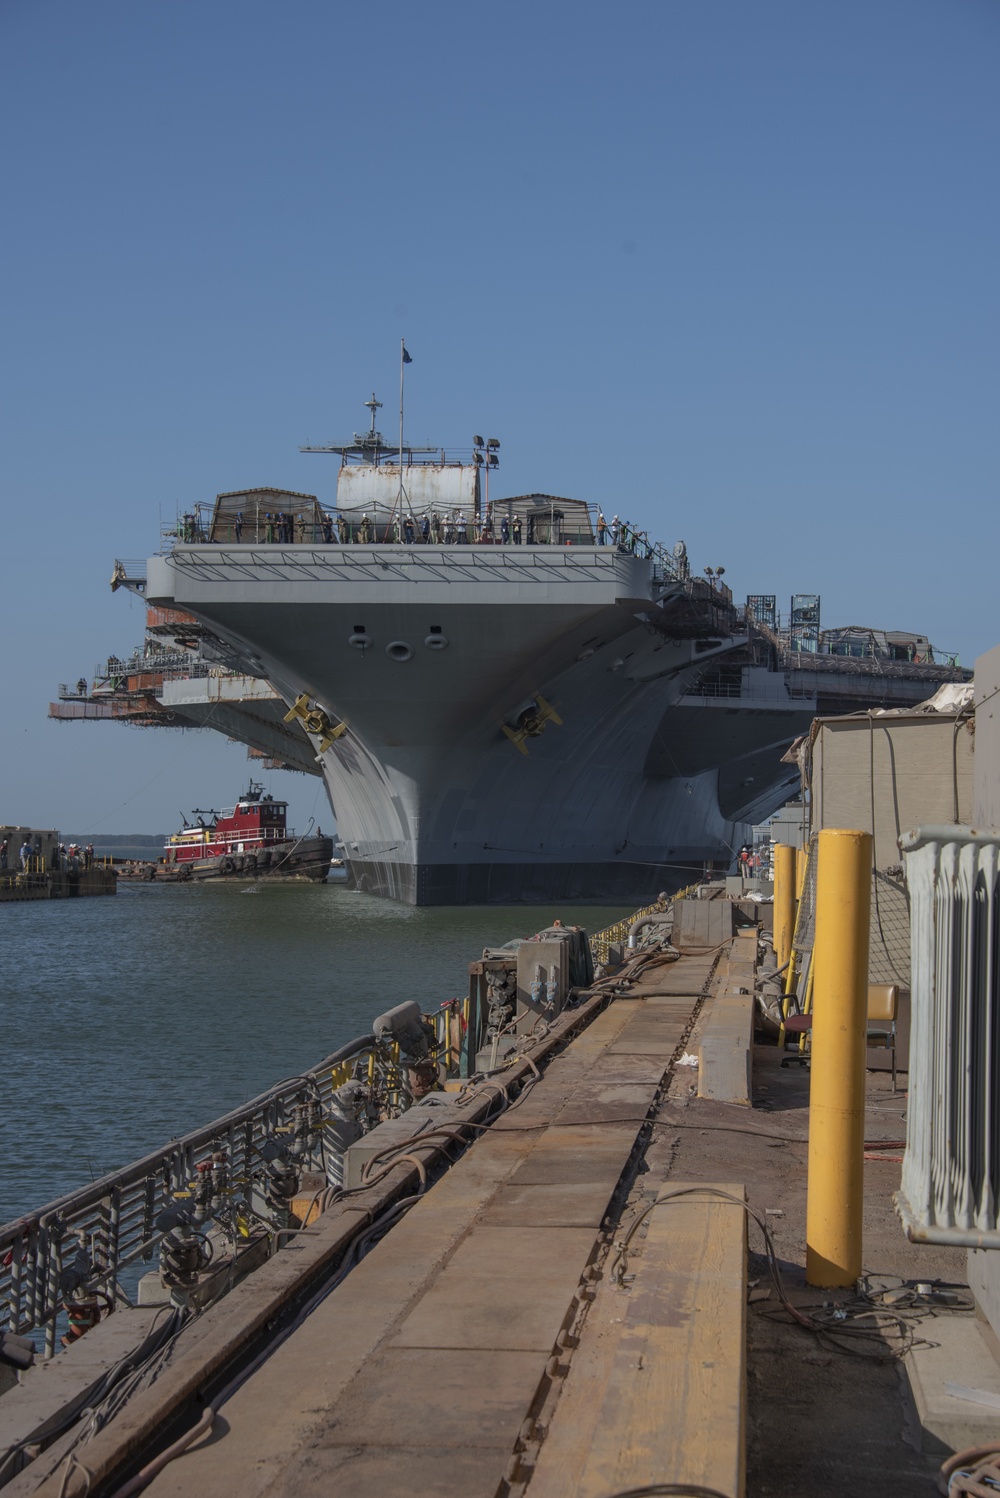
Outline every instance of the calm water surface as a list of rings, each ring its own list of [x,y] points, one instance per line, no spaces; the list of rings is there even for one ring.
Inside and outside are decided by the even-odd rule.
[[[629,913],[622,907],[412,909],[327,885],[123,885],[116,897],[0,905],[0,1020],[4,1042],[5,1095],[0,1106],[0,1223],[34,1208],[230,1109],[286,1076],[297,1075],[354,1035],[367,1031],[376,1014],[410,997],[428,1009],[467,990],[467,965],[484,947],[539,930],[556,916],[595,931]]]

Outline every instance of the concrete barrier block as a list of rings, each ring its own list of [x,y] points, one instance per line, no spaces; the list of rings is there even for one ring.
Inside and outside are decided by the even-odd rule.
[[[675,902],[673,945],[679,950],[706,950],[720,946],[733,935],[734,906],[731,901],[721,899],[709,901],[687,899]]]
[[[739,992],[740,985],[731,974],[729,985],[722,989],[713,999],[703,1027],[699,1051],[699,1072],[698,1095],[704,1098],[749,1107],[752,1099],[752,1064],[753,1008],[752,977],[749,984],[750,992]]]

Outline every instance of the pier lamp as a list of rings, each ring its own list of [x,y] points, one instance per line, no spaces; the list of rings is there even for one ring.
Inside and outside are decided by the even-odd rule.
[[[473,439],[473,461],[477,469],[483,468],[485,475],[485,487],[484,502],[487,514],[489,509],[489,474],[491,468],[495,469],[499,467],[499,460],[498,451],[501,444],[497,438],[484,439],[476,434]],[[476,518],[477,522],[481,521],[482,515],[477,507]]]
[[[476,434],[473,438],[473,461],[478,472],[485,462],[485,455],[484,451],[485,445],[484,439]],[[475,521],[477,529],[481,518],[478,497],[478,483],[477,485],[477,495],[475,511]]]
[[[485,497],[486,513],[489,514],[489,476],[491,468],[499,468],[498,450],[500,446],[499,439],[489,438],[486,445],[485,484]]]

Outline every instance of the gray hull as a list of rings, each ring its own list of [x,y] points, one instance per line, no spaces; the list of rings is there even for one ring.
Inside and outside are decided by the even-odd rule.
[[[728,865],[748,826],[782,803],[798,774],[780,755],[816,714],[817,696],[780,672],[743,664],[714,696],[706,670],[747,645],[744,637],[707,632],[699,639],[670,637],[670,599],[649,561],[601,547],[212,546],[183,546],[148,563],[148,602],[187,610],[210,628],[227,663],[272,682],[290,705],[300,698],[347,730],[321,752],[322,735],[312,734],[350,874],[361,889],[415,904],[640,898],[697,877],[706,864]],[[507,736],[542,700],[559,715],[519,744]]]

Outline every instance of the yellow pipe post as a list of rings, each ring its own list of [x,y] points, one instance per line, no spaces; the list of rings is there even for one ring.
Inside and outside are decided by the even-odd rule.
[[[795,920],[796,898],[796,851],[792,846],[778,844],[774,849],[774,888],[773,895],[774,947],[778,968],[783,967],[791,953]]]
[[[796,850],[796,900],[801,900],[805,884],[808,861],[808,847],[803,847]]]
[[[853,1285],[862,1270],[863,1171],[868,962],[872,845],[871,834],[857,830],[827,830],[819,832],[815,940],[813,954],[813,990],[808,1168],[806,1280],[813,1287],[843,1287]]]

